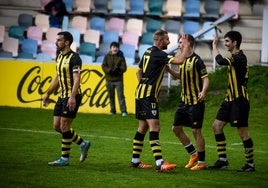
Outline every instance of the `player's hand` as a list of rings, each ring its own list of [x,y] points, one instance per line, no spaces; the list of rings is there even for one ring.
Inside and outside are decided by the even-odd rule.
[[[217,46],[219,39],[215,34],[214,36],[214,40],[213,38],[212,46]]]
[[[205,93],[204,95],[201,91],[201,93],[199,93],[198,98],[199,103],[200,102],[204,101],[205,97]]]
[[[44,107],[47,107],[49,104],[48,100],[49,102],[49,95],[46,93],[43,98],[42,102]]]
[[[76,101],[75,97],[69,97],[67,106],[69,109],[69,111],[74,111],[74,110],[76,106]]]

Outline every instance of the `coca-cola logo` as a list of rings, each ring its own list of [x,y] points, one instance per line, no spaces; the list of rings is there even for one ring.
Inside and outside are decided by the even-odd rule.
[[[98,107],[102,108],[106,107],[109,103],[108,93],[106,89],[105,82],[103,74],[99,71],[94,69],[85,69],[81,72],[81,76],[82,96],[82,101],[81,106],[86,105],[89,107]],[[39,66],[34,66],[25,73],[22,77],[18,85],[17,92],[17,99],[22,103],[30,103],[39,101],[42,102],[42,97],[47,91],[53,80],[53,76],[42,77],[42,68]],[[59,89],[54,91],[51,95],[58,96],[59,94]],[[55,103],[56,101],[52,99],[52,96],[49,103]],[[95,83],[94,85],[91,83]]]

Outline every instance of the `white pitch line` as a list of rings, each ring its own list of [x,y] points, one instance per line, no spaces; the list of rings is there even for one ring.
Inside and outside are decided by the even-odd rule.
[[[60,134],[56,132],[46,131],[31,130],[25,129],[7,128],[1,128],[0,126],[0,129],[5,130],[13,131],[26,132],[34,133],[49,134]],[[97,138],[112,139],[117,140],[132,141],[132,139],[128,138],[124,138],[118,137],[98,135],[83,134],[79,134],[79,135],[84,136]],[[182,145],[178,142],[175,142],[161,141],[161,143],[176,145]],[[266,154],[268,154],[268,151],[254,150],[254,152]],[[206,148],[211,148],[215,149],[216,147],[217,146],[212,146],[206,145]],[[232,143],[234,144],[230,144],[234,146],[238,145],[242,145],[242,143]],[[237,148],[234,148],[228,147],[227,150],[237,150]]]

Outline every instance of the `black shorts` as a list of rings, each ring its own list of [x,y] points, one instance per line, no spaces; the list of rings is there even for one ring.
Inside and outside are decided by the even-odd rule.
[[[68,109],[67,105],[69,97],[65,98],[61,98],[59,97],[55,105],[54,110],[54,116],[57,116],[69,118],[75,118],[78,111],[79,107],[81,103],[82,96],[79,94],[77,94],[76,97],[76,106],[74,110],[75,111],[69,111],[69,107]]]
[[[202,128],[203,121],[204,117],[205,108],[205,104],[204,102],[193,105],[188,105],[180,102],[175,113],[174,117],[174,121],[173,126],[185,126],[193,128]]]
[[[223,101],[218,111],[216,118],[218,120],[230,123],[232,127],[248,127],[248,123],[249,113],[250,108],[249,101],[243,97],[241,97],[231,102]]]
[[[140,120],[153,119],[159,119],[159,115],[158,104],[157,100],[153,97],[146,97],[148,98],[136,99],[136,118]]]

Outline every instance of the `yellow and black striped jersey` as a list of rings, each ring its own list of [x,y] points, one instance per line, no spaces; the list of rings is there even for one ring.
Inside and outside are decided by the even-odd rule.
[[[249,99],[247,89],[247,85],[249,73],[249,71],[247,63],[247,58],[241,49],[237,54],[232,54],[232,56],[225,58],[223,58],[220,54],[216,56],[216,60],[219,65],[227,65],[228,67],[227,72],[228,70],[228,85],[226,97],[225,101],[232,101],[237,98],[242,97],[246,98],[247,100]]]
[[[81,70],[82,65],[82,61],[79,55],[76,53],[72,51],[67,52],[69,53],[63,55],[61,52],[57,57],[56,60],[57,65],[56,66],[56,70],[59,78],[59,82],[61,90],[61,97],[64,98],[68,97],[71,92],[72,92],[72,88],[74,83],[73,77],[73,73],[82,71]],[[79,94],[81,94],[81,91],[80,86],[77,92]]]
[[[163,78],[163,76],[165,69],[165,65],[169,63],[173,60],[173,57],[169,57],[168,54],[154,46],[152,46],[146,50],[140,62],[139,67],[140,68],[142,72],[142,76],[140,81],[136,89],[136,99],[138,99],[145,98],[150,96],[155,97],[157,100],[158,98],[161,87],[161,83]]]
[[[181,77],[181,83],[182,87],[181,94],[181,101],[186,104],[191,105],[197,104],[198,102],[198,96],[201,91],[202,91],[203,87],[203,83],[202,79],[208,76],[207,70],[205,65],[202,59],[197,54],[193,53],[191,56],[186,58],[183,64],[179,66],[180,73]]]

